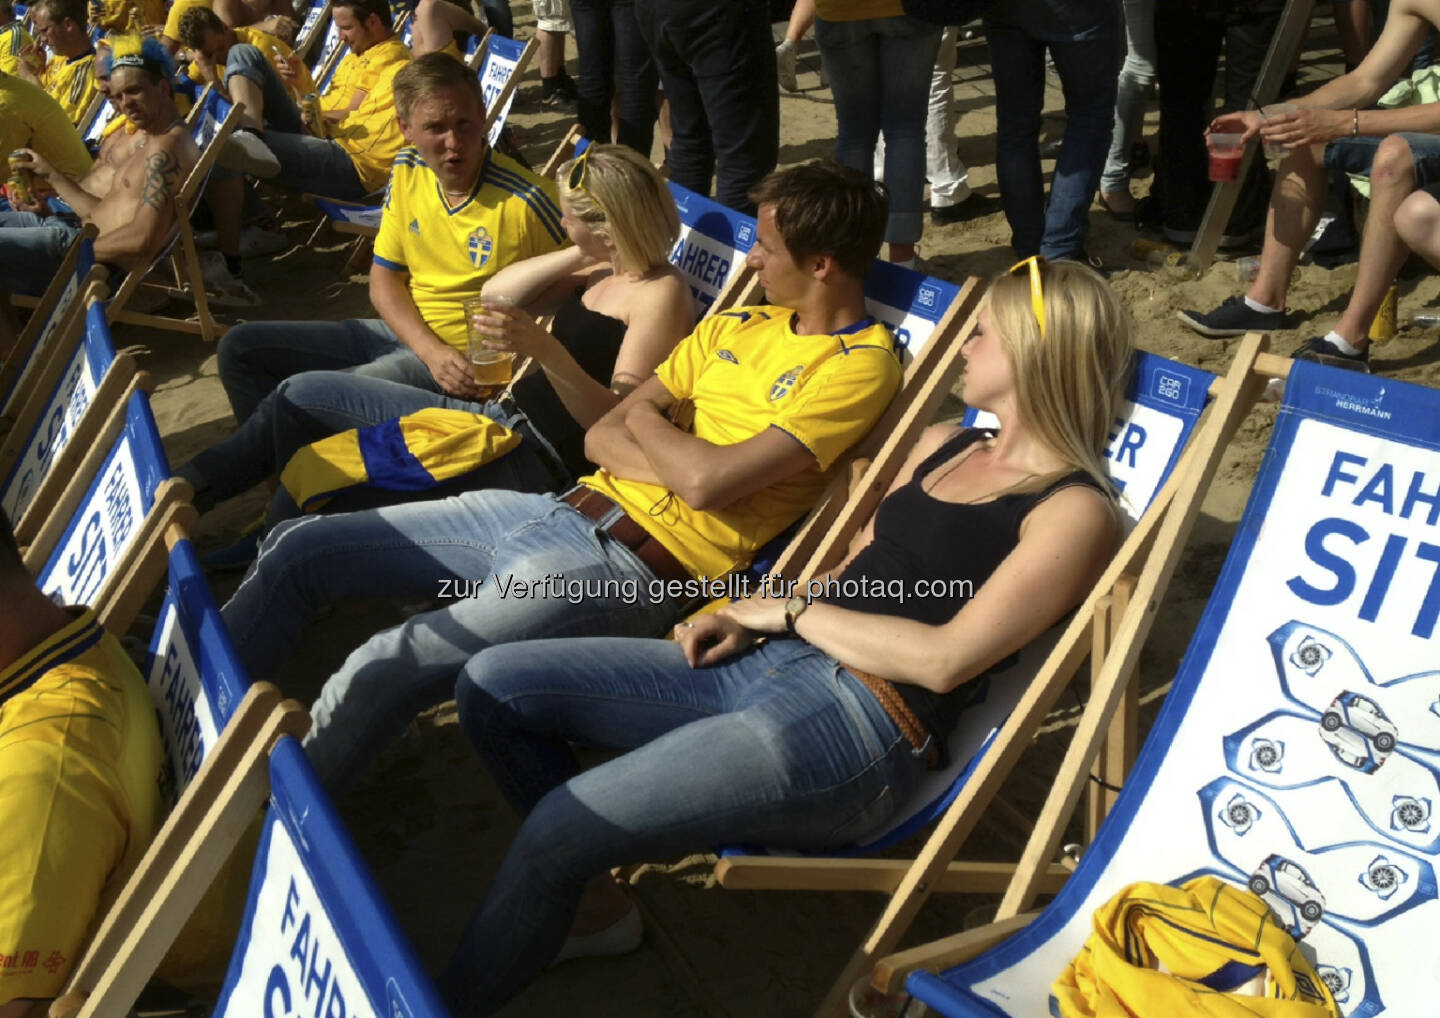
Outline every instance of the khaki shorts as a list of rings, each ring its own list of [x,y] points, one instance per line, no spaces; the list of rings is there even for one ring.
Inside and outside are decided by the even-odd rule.
[[[569,0],[533,0],[533,7],[537,22],[537,27],[541,30],[568,33],[573,32]]]

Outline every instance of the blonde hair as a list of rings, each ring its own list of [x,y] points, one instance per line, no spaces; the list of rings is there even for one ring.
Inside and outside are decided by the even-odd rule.
[[[1133,365],[1133,321],[1105,280],[1087,266],[1072,262],[1043,263],[1040,270],[1044,298],[1045,332],[1043,339],[1031,302],[1031,282],[1028,270],[996,277],[985,294],[984,303],[1010,363],[1015,384],[1018,412],[1035,435],[1071,468],[1085,471],[1107,490],[1112,490],[1102,457]]]
[[[574,216],[585,222],[596,233],[614,243],[619,268],[644,275],[665,264],[679,235],[679,216],[668,186],[653,165],[627,146],[593,145],[581,157],[565,162],[558,170],[559,194]],[[587,160],[579,187],[571,188],[568,182],[580,158]]]

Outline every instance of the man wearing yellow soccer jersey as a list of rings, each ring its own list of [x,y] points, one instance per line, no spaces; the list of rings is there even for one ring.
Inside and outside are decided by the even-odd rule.
[[[40,0],[31,8],[32,26],[39,44],[49,47],[51,55],[38,75],[25,60],[20,61],[17,72],[20,77],[40,85],[58,101],[73,125],[78,123],[97,93],[92,73],[94,50],[87,27],[85,0]]]
[[[9,524],[0,514],[0,720],[0,938],[6,961],[0,968],[0,1018],[16,1018],[45,1012],[39,1002],[58,996],[98,918],[144,854],[160,823],[164,802],[161,792],[163,752],[154,709],[146,684],[115,638],[105,633],[91,610],[57,606],[37,589],[20,559]]]
[[[323,139],[307,134],[266,130],[262,139],[281,165],[273,182],[289,188],[347,200],[358,200],[384,187],[391,165],[404,140],[395,112],[393,84],[396,73],[412,58],[408,48],[393,34],[390,10],[385,0],[335,0],[330,13],[342,41],[349,49],[320,101],[328,138]],[[287,85],[299,88],[298,61],[287,61],[278,68]]]
[[[561,635],[657,635],[714,582],[746,564],[760,547],[807,511],[823,489],[832,465],[874,424],[899,386],[900,370],[890,333],[866,314],[862,281],[883,237],[887,202],[874,183],[830,160],[772,173],[752,193],[759,206],[758,241],[748,256],[772,303],[705,319],[659,369],[588,431],[585,454],[601,468],[563,496],[486,490],[437,501],[281,523],[266,539],[253,569],[222,612],[248,669],[257,677],[271,676],[298,643],[316,612],[349,597],[441,598],[443,604],[367,641],[329,678],[315,706],[306,748],[324,780],[356,774],[417,711],[451,696],[458,671],[472,655],[494,644]]]
[[[15,75],[22,52],[37,54],[34,39],[15,15],[11,0],[0,0],[0,72]],[[31,60],[44,61],[37,55],[33,55]]]
[[[477,76],[448,56],[435,52],[408,64],[395,78],[397,113],[406,137],[415,142],[397,155],[370,274],[370,297],[381,318],[335,322],[252,322],[233,327],[221,340],[218,351],[219,373],[239,425],[236,432],[180,468],[181,475],[193,484],[201,510],[244,491],[284,466],[284,455],[330,432],[308,433],[292,441],[278,431],[297,416],[275,387],[300,372],[323,371],[336,416],[350,418],[335,431],[413,411],[414,388],[472,400],[477,394],[470,377],[462,302],[503,266],[560,248],[566,240],[552,182],[534,175],[485,144],[483,101]],[[395,409],[337,369],[394,382],[404,409]]]
[[[196,7],[186,12],[179,24],[180,41],[189,51],[193,61],[188,72],[192,80],[216,86],[231,101],[244,103],[243,124],[257,131],[269,129],[297,134],[305,129],[295,98],[315,90],[314,80],[302,63],[297,72],[287,65],[293,50],[280,39],[257,28],[230,28],[208,7]],[[279,69],[284,64],[292,77],[294,93],[282,78]]]
[[[7,154],[21,148],[33,149],[62,172],[72,177],[82,177],[90,168],[92,160],[78,132],[57,102],[39,86],[0,71],[0,151]]]

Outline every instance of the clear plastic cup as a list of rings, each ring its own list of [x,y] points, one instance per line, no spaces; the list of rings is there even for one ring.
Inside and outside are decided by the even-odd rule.
[[[514,306],[514,301],[504,297],[481,298],[477,296],[465,299],[463,303],[467,329],[467,345],[472,377],[482,399],[487,401],[496,398],[510,382],[512,377],[514,354],[509,351],[494,349],[485,345],[487,338],[480,330],[478,320],[491,308],[499,306]]]
[[[1258,112],[1262,128],[1267,120],[1286,114],[1296,112],[1299,107],[1288,103],[1274,103],[1260,108]],[[1265,157],[1270,160],[1277,160],[1285,157],[1289,151],[1285,145],[1267,142],[1263,145]]]
[[[1238,177],[1240,164],[1244,153],[1241,133],[1211,133],[1208,137],[1207,144],[1210,159],[1209,168],[1209,179],[1213,182],[1235,181]]]

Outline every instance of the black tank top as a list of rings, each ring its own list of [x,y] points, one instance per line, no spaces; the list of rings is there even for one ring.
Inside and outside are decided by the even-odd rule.
[[[1004,494],[981,504],[954,504],[934,497],[922,488],[930,472],[975,442],[995,435],[994,430],[964,429],[941,446],[917,467],[910,481],[883,500],[876,513],[873,539],[847,566],[821,601],[867,613],[893,615],[936,626],[951,619],[1018,544],[1021,524],[1030,510],[1054,492],[1079,483],[1100,490],[1099,485],[1083,470],[1064,475],[1038,491]],[[895,683],[898,692],[925,727],[943,745],[961,710],[986,689],[983,674],[947,694],[938,694],[911,683]],[[926,597],[916,596],[921,584],[930,588]]]
[[[585,306],[581,298],[581,290],[557,310],[550,331],[587,374],[601,385],[609,386],[618,354],[627,326],[623,321],[597,312]],[[511,396],[534,426],[555,449],[571,477],[577,477],[590,472],[591,467],[584,455],[584,429],[569,413],[544,372],[537,368],[515,384]]]

